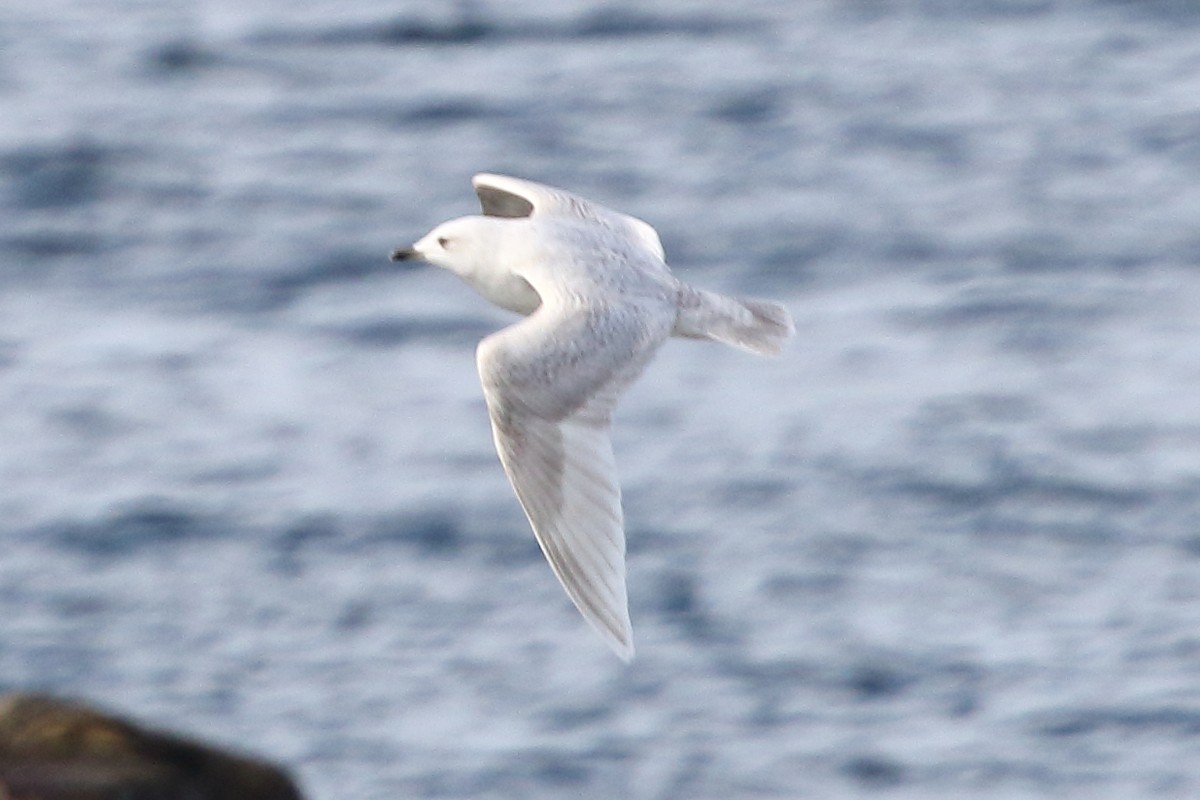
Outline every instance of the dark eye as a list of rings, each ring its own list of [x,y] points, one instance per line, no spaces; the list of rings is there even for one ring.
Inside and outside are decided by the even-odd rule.
[[[444,248],[448,245],[449,241],[448,237],[439,237],[437,241],[440,246]]]

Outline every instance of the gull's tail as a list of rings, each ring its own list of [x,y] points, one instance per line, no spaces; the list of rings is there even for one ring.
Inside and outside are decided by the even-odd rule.
[[[725,343],[757,354],[774,355],[780,353],[786,340],[795,332],[790,314],[781,304],[761,300],[731,297],[681,284],[679,292],[678,312],[672,333],[678,337],[708,339]]]

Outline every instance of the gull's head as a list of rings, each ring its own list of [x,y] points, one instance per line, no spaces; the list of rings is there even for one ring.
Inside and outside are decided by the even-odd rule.
[[[493,220],[476,216],[456,219],[439,225],[410,247],[396,249],[391,255],[392,261],[425,261],[467,278],[485,271],[495,262],[499,235]]]
[[[525,251],[513,237],[514,227],[526,221],[479,216],[470,216],[449,221],[438,226],[411,246],[394,250],[390,257],[394,261],[414,261],[431,263],[457,275],[490,301],[503,308],[527,315],[540,306],[541,298],[526,280],[509,268],[509,264],[518,262]]]

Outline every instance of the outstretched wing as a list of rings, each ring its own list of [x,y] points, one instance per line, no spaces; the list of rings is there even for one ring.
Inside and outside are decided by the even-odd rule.
[[[621,497],[609,433],[612,413],[620,394],[641,372],[670,330],[650,330],[628,309],[618,311],[581,307],[565,312],[542,308],[526,319],[483,340],[476,355],[498,454],[547,560],[576,607],[622,659],[631,660],[634,652],[625,581],[625,543]]]
[[[484,215],[508,218],[530,217],[536,214],[571,216],[615,227],[643,244],[657,259],[665,261],[665,253],[658,235],[654,228],[644,221],[589,201],[565,191],[526,180],[500,175],[483,173],[473,176],[472,183],[480,201]]]

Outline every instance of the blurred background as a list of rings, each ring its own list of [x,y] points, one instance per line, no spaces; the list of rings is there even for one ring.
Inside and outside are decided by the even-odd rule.
[[[5,0],[0,30],[0,690],[42,690],[98,701],[144,720],[253,750],[289,766],[314,798],[670,798],[915,796],[1179,797],[1200,794],[1200,232],[1200,10],[1170,0],[831,0],[760,2],[530,3]],[[639,659],[625,668],[582,622],[544,562],[495,457],[473,360],[476,340],[512,320],[444,272],[393,266],[386,255],[447,218],[477,212],[469,176],[484,169],[551,182],[656,225],[677,275],[705,288],[782,300],[798,322],[794,346],[776,361],[696,342],[671,342],[619,409],[614,441],[626,495],[631,602]]]

